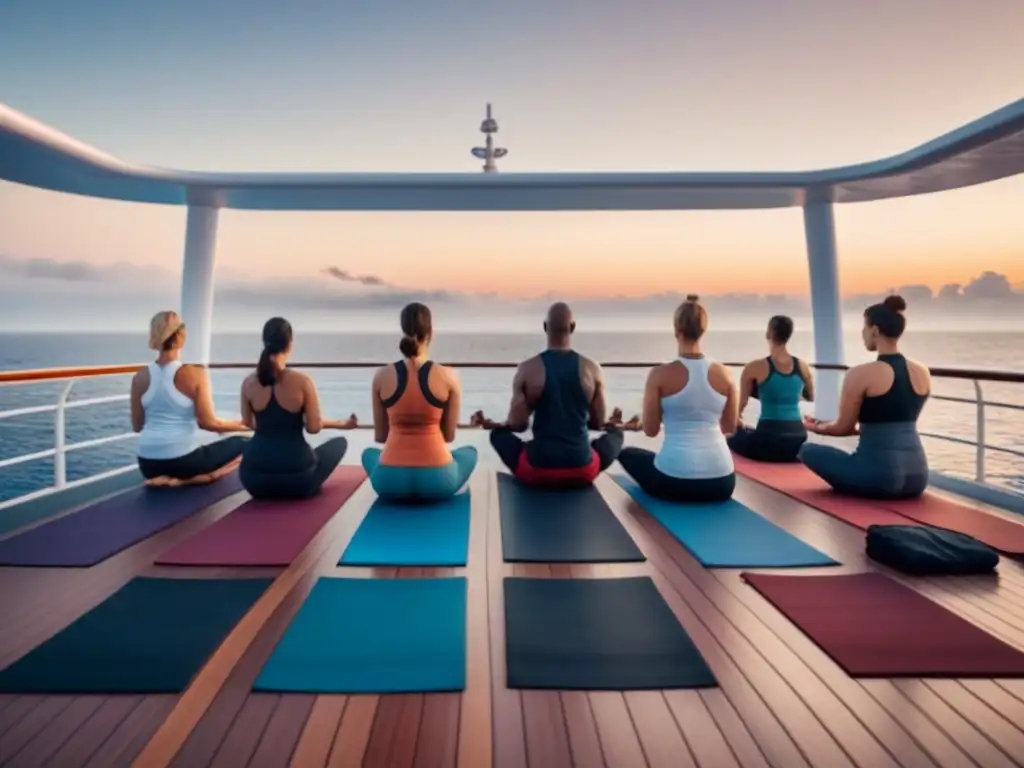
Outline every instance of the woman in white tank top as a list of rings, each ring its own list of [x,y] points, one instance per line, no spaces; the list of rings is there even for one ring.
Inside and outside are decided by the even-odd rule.
[[[660,498],[677,501],[705,502],[726,500],[731,497],[735,487],[735,470],[725,436],[734,432],[738,421],[738,400],[728,368],[708,360],[701,350],[700,341],[707,328],[707,311],[693,294],[675,311],[674,325],[678,346],[678,359],[651,370],[645,388],[643,414],[643,430],[648,437],[656,437],[664,424],[665,435],[659,453],[635,447],[624,448],[619,455],[620,464],[645,492]]]
[[[209,378],[204,368],[181,365],[180,354],[186,338],[184,323],[175,312],[166,311],[155,314],[151,322],[149,347],[159,353],[157,360],[136,374],[131,385],[131,415],[133,428],[139,435],[137,454],[140,471],[150,485],[194,484],[213,481],[236,467],[248,438],[238,436],[203,445],[200,440],[200,429],[220,433],[249,431],[242,422],[221,419],[215,415]]]

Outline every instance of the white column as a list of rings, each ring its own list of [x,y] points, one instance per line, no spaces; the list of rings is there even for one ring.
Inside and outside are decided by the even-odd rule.
[[[839,291],[837,254],[833,211],[831,202],[814,202],[804,206],[804,221],[809,269],[816,363],[845,363],[842,322],[842,308]],[[816,401],[814,409],[815,416],[820,419],[833,419],[838,416],[839,392],[843,373],[838,371],[816,371]]]
[[[181,314],[186,325],[188,338],[183,357],[189,362],[205,365],[210,363],[214,293],[213,269],[215,258],[218,208],[189,205],[188,210],[182,276],[181,301]]]

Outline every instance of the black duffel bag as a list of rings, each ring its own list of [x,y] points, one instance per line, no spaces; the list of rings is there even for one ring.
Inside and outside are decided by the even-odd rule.
[[[896,525],[870,525],[867,531],[867,555],[875,561],[905,573],[919,576],[981,574],[993,572],[999,561],[999,554],[987,545],[965,534],[924,526]]]

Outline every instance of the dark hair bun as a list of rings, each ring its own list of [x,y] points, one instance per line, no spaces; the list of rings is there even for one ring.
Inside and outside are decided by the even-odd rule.
[[[406,335],[402,338],[399,345],[400,351],[405,358],[414,357],[417,353],[419,349],[419,343],[414,337]]]
[[[907,304],[904,298],[899,295],[889,295],[883,302],[884,306],[896,312],[901,313],[907,309]]]
[[[699,302],[699,295],[695,294],[689,294],[685,297],[687,302],[695,303]]]

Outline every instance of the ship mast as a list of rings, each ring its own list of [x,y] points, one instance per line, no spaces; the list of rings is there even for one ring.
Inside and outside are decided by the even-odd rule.
[[[483,172],[487,173],[498,172],[494,161],[505,157],[508,153],[508,149],[494,146],[493,134],[498,133],[498,125],[492,114],[492,106],[489,102],[486,106],[486,117],[481,123],[480,131],[486,135],[485,147],[474,147],[471,152],[475,158],[484,159]]]

